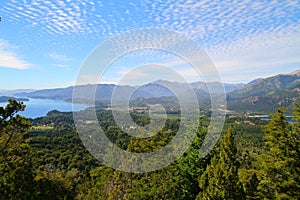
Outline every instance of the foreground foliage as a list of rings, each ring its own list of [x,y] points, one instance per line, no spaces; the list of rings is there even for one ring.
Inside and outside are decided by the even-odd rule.
[[[261,196],[270,199],[299,199],[300,195],[300,137],[299,126],[300,112],[299,105],[296,105],[294,114],[295,124],[289,124],[284,114],[285,108],[278,108],[277,113],[270,116],[272,119],[268,125],[264,127],[266,134],[264,138],[265,140],[265,154],[260,155],[257,163],[259,167],[259,171],[261,175],[261,180],[259,185],[259,189],[261,192]]]
[[[112,169],[103,165],[91,156],[85,148],[77,134],[71,113],[63,113],[53,110],[44,117],[31,120],[26,119],[17,113],[25,109],[25,104],[11,100],[5,108],[0,107],[0,148],[1,154],[0,161],[0,199],[197,199],[299,199],[300,195],[300,141],[300,109],[299,104],[294,105],[294,123],[287,122],[284,108],[279,108],[276,113],[272,114],[269,122],[253,118],[235,117],[227,119],[224,128],[224,134],[215,148],[209,155],[202,159],[198,155],[207,130],[208,120],[205,115],[201,116],[200,127],[190,127],[186,134],[195,136],[194,140],[187,152],[171,165],[160,170],[141,174],[127,173]],[[165,127],[154,137],[143,139],[130,137],[119,128],[114,121],[110,111],[100,110],[97,114],[100,123],[109,139],[125,150],[135,152],[147,152],[159,149],[169,143],[177,132],[179,121],[174,117],[167,120]],[[147,115],[132,114],[132,118],[141,124],[146,124],[150,121]]]
[[[197,197],[197,199],[245,199],[245,196],[242,185],[239,181],[238,174],[238,170],[239,164],[237,160],[237,150],[234,144],[234,139],[232,133],[232,129],[229,125],[228,132],[224,136],[220,146],[220,151],[218,155],[217,154],[211,159],[211,163],[207,167],[205,172],[201,176],[199,180],[199,184],[202,191],[201,191]]]

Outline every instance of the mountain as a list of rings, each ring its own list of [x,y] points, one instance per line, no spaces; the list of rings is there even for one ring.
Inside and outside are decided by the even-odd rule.
[[[156,83],[150,83],[143,85],[139,87],[136,87],[136,90],[133,95],[134,98],[140,98],[138,97],[148,98],[152,98],[152,97],[156,98],[166,96],[164,97],[174,96],[174,93],[166,87],[160,84]]]
[[[23,89],[9,90],[3,90],[5,89],[1,90],[0,88],[0,95],[7,96],[13,96],[17,93],[29,92],[33,92],[35,90],[31,89]]]
[[[135,86],[107,84],[99,84],[95,85],[89,84],[64,88],[39,90],[31,92],[26,92],[15,94],[19,96],[34,98],[41,98],[65,100],[70,101],[72,98],[73,89],[75,88],[78,95],[73,100],[80,102],[92,102],[94,97],[98,101],[105,101],[109,103],[114,91],[114,100],[123,100],[130,96],[138,104],[143,104],[143,102],[155,102],[155,98],[159,102],[164,102],[170,105],[176,93],[187,100],[189,98],[191,93],[196,94],[200,105],[207,108],[210,104],[211,95],[217,97],[220,92],[220,87],[222,83],[214,82],[196,82],[189,84],[186,83],[172,82],[164,80],[158,80],[147,84],[139,86]],[[286,74],[280,74],[271,77],[255,79],[247,84],[231,84],[223,83],[227,98],[227,109],[238,112],[248,112],[267,113],[274,112],[275,108],[281,106],[292,107],[293,103],[300,97],[300,70],[299,70]],[[88,91],[92,90],[95,90],[95,95],[91,96]]]
[[[147,98],[151,98],[151,102],[155,102],[153,98],[156,96],[158,102],[166,102],[164,101],[170,102],[170,101],[175,98],[166,98],[169,97],[173,97],[176,95],[181,97],[181,100],[188,101],[186,102],[191,102],[190,99],[191,98],[195,95],[197,98],[200,106],[203,107],[207,107],[210,103],[210,95],[207,89],[206,91],[201,87],[197,88],[193,83],[190,84],[186,83],[174,82],[163,80],[158,80],[154,82],[143,86],[141,88],[147,87],[147,92],[152,95],[151,96]],[[154,87],[162,87],[166,89],[167,91],[163,90],[163,94],[161,90],[162,89],[158,90]],[[157,93],[162,95],[157,96]],[[149,92],[152,91],[152,93]],[[148,86],[153,86],[151,87]],[[218,87],[213,87],[216,88]],[[148,100],[143,100],[146,101]]]
[[[287,75],[295,75],[300,76],[300,69],[295,71],[294,71],[290,73],[285,74]]]
[[[144,98],[157,97],[170,96],[174,96],[174,93],[171,91],[172,89],[177,91],[184,92],[188,89],[185,84],[181,83],[177,83],[176,85],[171,82],[165,81],[164,85],[159,83],[160,82],[155,82],[136,87],[124,85],[104,84],[100,84],[94,85],[90,84],[77,86],[71,86],[66,88],[47,89],[30,92],[26,92],[18,93],[15,95],[28,97],[33,98],[43,98],[52,99],[67,100],[72,98],[73,91],[74,87],[76,87],[76,90],[82,98],[86,97],[90,93],[87,91],[96,90],[95,97],[99,99],[110,99],[115,88],[118,92],[116,97],[121,99],[132,93],[134,98],[138,98],[142,97]],[[167,89],[170,88],[171,90]]]
[[[0,96],[0,103],[6,102],[7,103],[9,99],[13,99],[17,101],[29,101],[29,99],[25,98],[18,98],[7,96]]]
[[[51,99],[67,99],[71,97],[72,95],[73,87],[68,87],[66,88],[46,89],[33,91],[34,92],[22,92],[14,94],[17,96],[23,96],[31,98]]]
[[[238,111],[245,111],[252,112],[265,113],[274,112],[275,107],[283,106],[291,108],[293,104],[300,96],[300,70],[291,73],[285,74],[279,74],[275,76],[265,78],[257,79],[249,83],[242,89],[233,91],[227,94],[228,109]]]
[[[46,89],[42,90],[38,90],[33,92],[18,93],[15,95],[22,96],[33,98],[49,99],[64,100],[71,100],[72,98],[74,87],[76,87],[76,90],[78,94],[77,98],[82,99],[87,99],[85,98],[89,96],[90,91],[96,90],[95,97],[95,98],[100,99],[110,99],[112,95],[114,88],[118,88],[120,92],[118,94],[118,98],[123,98],[122,94],[130,93],[134,91],[134,88],[130,86],[117,86],[113,84],[100,84],[96,85],[88,84],[86,85],[72,86],[65,88]]]
[[[242,89],[233,91],[228,94],[229,99],[236,99],[248,97],[253,96],[263,96],[271,92],[279,90],[285,89],[296,84],[300,81],[300,76],[296,75],[288,75],[284,74],[286,75],[278,75],[271,77],[266,78],[264,79],[260,79],[254,82],[253,81],[248,84]]]
[[[72,86],[65,88],[47,89],[30,92],[17,93],[16,95],[21,96],[33,98],[51,99],[62,100],[68,100],[72,99],[73,91],[75,88],[77,93],[76,98],[81,99],[90,99],[94,97],[90,97],[90,91],[95,90],[95,99],[110,99],[112,96],[115,89],[114,98],[118,99],[122,99],[126,98],[129,94],[133,94],[133,98],[138,98],[142,97],[145,98],[156,97],[171,96],[175,96],[172,92],[166,88],[158,84],[150,83],[139,87],[135,87],[124,85],[118,86],[120,85],[108,84],[96,84],[98,85],[91,84],[76,86]]]
[[[99,99],[107,99],[111,98],[114,89],[117,88],[118,90],[118,98],[122,99],[128,94],[132,93],[134,90],[133,98],[141,98],[165,97],[174,96],[174,93],[182,95],[186,93],[191,91],[190,84],[195,93],[208,95],[208,89],[207,84],[210,88],[212,93],[220,93],[216,90],[222,83],[214,82],[207,83],[202,82],[197,82],[189,84],[185,83],[173,82],[163,80],[159,80],[140,86],[134,86],[107,84],[101,84],[95,85],[89,84],[85,85],[75,86],[77,91],[79,92],[82,97],[86,96],[88,91],[92,90],[96,90],[95,97]],[[15,94],[15,95],[28,97],[33,98],[43,98],[52,99],[67,100],[72,99],[72,95],[74,86],[64,88],[48,89],[25,92],[20,92]],[[227,92],[243,88],[246,84],[230,84],[224,83],[224,87],[226,92]]]
[[[209,82],[207,83],[199,81],[200,82],[197,82],[191,83],[192,87],[198,89],[200,89],[206,92],[209,92],[209,91],[208,88],[213,89],[210,92],[214,93],[219,93],[224,91],[215,90],[217,89],[215,88],[220,88],[220,87],[222,83],[216,82]],[[247,85],[246,84],[240,83],[237,84],[223,83],[224,89],[226,93],[236,90],[238,90],[243,88]]]

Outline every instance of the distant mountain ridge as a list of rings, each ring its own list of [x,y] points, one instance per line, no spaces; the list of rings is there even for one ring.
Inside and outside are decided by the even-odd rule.
[[[203,90],[207,92],[218,93],[222,92],[224,91],[213,90],[217,88],[219,89],[222,83],[216,82],[207,82],[209,83],[201,82],[193,82],[195,83],[191,83],[192,87],[194,88]],[[224,89],[225,92],[227,93],[232,91],[241,89],[245,87],[246,85],[247,84],[239,83],[237,84],[223,83]],[[208,88],[212,89],[212,91],[208,91],[210,90]]]
[[[300,70],[298,70],[293,72],[285,74],[280,74],[270,77],[257,79],[249,83],[242,89],[233,91],[227,94],[228,109],[232,110],[240,111],[263,112],[272,112],[277,107],[283,106],[291,108],[296,101],[300,98]]]
[[[95,98],[100,99],[110,99],[112,95],[113,91],[117,86],[118,90],[118,94],[114,97],[122,99],[132,92],[132,98],[150,98],[157,97],[155,98],[174,96],[172,90],[183,94],[191,90],[189,84],[176,82],[172,82],[163,80],[159,80],[157,81],[140,86],[135,87],[126,85],[102,84],[93,85],[91,84],[77,86],[72,86],[64,88],[38,90],[31,92],[24,92],[14,94],[17,96],[21,96],[33,98],[40,98],[62,100],[68,100],[72,99],[72,96],[74,87],[80,92],[83,97],[87,95],[87,91],[94,90],[96,91]],[[200,93],[204,94],[208,93],[208,86],[203,82],[197,82],[195,83],[191,83],[192,88],[196,93]],[[243,88],[245,84],[226,84],[225,82],[224,86],[226,91],[234,91],[232,90]],[[221,83],[214,82],[210,83],[207,83],[212,90],[210,92],[214,92],[214,88],[219,88]]]
[[[284,74],[286,75],[295,75],[300,76],[300,69],[289,73]]]
[[[216,82],[196,82],[189,84],[186,83],[172,82],[164,80],[158,80],[147,84],[139,86],[135,86],[106,84],[91,85],[91,84],[76,86],[72,86],[63,88],[39,90],[31,92],[18,93],[14,95],[33,98],[42,98],[64,100],[71,100],[74,87],[76,87],[76,91],[79,91],[80,96],[84,99],[88,94],[88,90],[95,90],[95,96],[90,98],[95,98],[99,100],[110,100],[113,94],[114,88],[118,91],[114,98],[118,100],[122,100],[129,95],[134,99],[138,99],[139,102],[148,98],[151,99],[151,102],[155,102],[155,97],[160,101],[164,101],[163,99],[170,103],[174,96],[174,90],[178,94],[184,96],[193,92],[197,95],[198,99],[202,104],[200,105],[209,105],[211,94],[217,94],[225,91],[220,91],[220,83]],[[280,74],[265,78],[259,78],[252,81],[247,84],[233,84],[223,83],[227,98],[227,106],[229,110],[240,112],[247,112],[268,113],[273,112],[275,108],[281,106],[292,107],[293,103],[297,101],[300,97],[300,70],[299,70],[285,74]]]
[[[27,98],[18,98],[7,96],[0,96],[0,103],[4,103],[3,102],[7,103],[9,99],[13,99],[17,101],[29,101],[29,99]]]
[[[299,81],[300,77],[296,74],[291,75],[283,74],[282,75],[278,75],[271,77],[270,77],[263,79],[258,79],[249,83],[243,88],[239,90],[233,91],[228,94],[229,97],[234,98],[242,98],[252,96],[262,96],[270,92],[285,89],[292,86],[296,84],[297,85]]]
[[[7,96],[13,96],[17,93],[32,92],[36,90],[31,89],[24,89],[8,90],[0,89],[0,95]]]

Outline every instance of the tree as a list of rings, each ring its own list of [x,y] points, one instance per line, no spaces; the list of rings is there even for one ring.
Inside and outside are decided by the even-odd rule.
[[[201,113],[199,121],[199,127],[192,127],[185,133],[187,137],[191,137],[195,135],[194,139],[188,150],[178,159],[177,164],[178,169],[180,177],[180,187],[179,191],[180,195],[183,199],[195,199],[197,195],[200,191],[198,180],[201,175],[204,171],[205,167],[208,163],[210,159],[210,155],[206,156],[205,158],[201,158],[199,155],[202,144],[204,139],[207,132],[208,123],[208,119]]]
[[[78,181],[78,170],[74,168],[70,171],[57,171],[59,170],[49,172],[45,171],[38,171],[37,174],[34,179],[35,183],[35,187],[36,189],[34,194],[32,194],[31,199],[36,199],[51,200],[54,198],[58,200],[70,199],[74,199],[75,195],[75,188],[76,184]]]
[[[300,148],[299,125],[300,113],[299,104],[295,104],[295,112],[293,113],[295,121],[294,125],[290,125],[284,113],[287,109],[283,108],[278,108],[277,113],[270,115],[271,121],[264,128],[266,133],[264,139],[266,152],[259,157],[258,162],[259,170],[260,168],[262,174],[259,188],[261,197],[268,199],[299,199],[300,195]]]
[[[13,158],[10,157],[14,152],[23,148],[24,149],[28,141],[27,132],[27,131],[30,126],[30,122],[25,118],[17,114],[20,111],[24,111],[25,107],[25,106],[22,102],[18,102],[12,99],[10,99],[8,104],[7,104],[5,108],[1,107],[0,108],[0,134],[1,138],[0,142],[1,146],[0,148],[0,152],[4,161],[8,161]]]
[[[199,187],[201,188],[201,192],[198,194],[197,199],[245,199],[245,195],[241,184],[238,179],[238,165],[237,158],[236,154],[237,150],[234,144],[234,138],[232,134],[232,129],[230,125],[228,128],[227,134],[225,134],[221,142],[220,147],[220,152],[218,156],[216,154],[211,160],[210,165],[208,165],[205,172],[201,176],[199,180]]]
[[[8,103],[5,108],[0,107],[0,174],[0,198],[9,199],[29,199],[32,194],[34,190],[34,174],[32,173],[31,166],[29,162],[29,153],[30,149],[28,143],[29,142],[28,138],[27,131],[30,126],[29,121],[23,117],[19,116],[17,113],[24,110],[25,106],[22,102],[18,102],[14,100],[10,99]]]
[[[259,184],[259,180],[256,174],[257,173],[253,173],[253,174],[250,179],[245,185],[246,200],[247,199],[251,200],[260,199],[258,193],[258,189],[257,189]]]

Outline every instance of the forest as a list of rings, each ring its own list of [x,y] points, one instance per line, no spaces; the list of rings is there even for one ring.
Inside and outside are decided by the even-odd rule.
[[[199,151],[208,129],[209,117],[206,113],[202,113],[200,117],[200,123],[198,127],[189,127],[189,131],[197,134],[188,150],[178,159],[170,165],[160,170],[144,173],[128,173],[113,169],[104,165],[92,156],[84,146],[77,133],[71,112],[50,111],[44,118],[28,119],[17,114],[25,109],[25,103],[10,99],[5,107],[0,107],[0,199],[77,199],[107,199],[111,200],[124,199],[209,199],[300,199],[300,102],[296,103],[292,112],[293,121],[289,122],[286,117],[287,109],[283,107],[277,108],[271,116],[269,121],[241,116],[228,117],[225,122],[222,135],[214,149],[204,158],[199,158]],[[177,132],[180,121],[174,117],[167,120],[164,126],[156,135],[149,138],[139,138],[131,137],[122,131],[114,121],[111,111],[99,108],[97,115],[100,124],[108,138],[119,147],[127,151],[139,153],[157,150],[169,143]],[[142,125],[149,123],[150,117],[144,113],[132,113],[131,116],[137,124]]]

